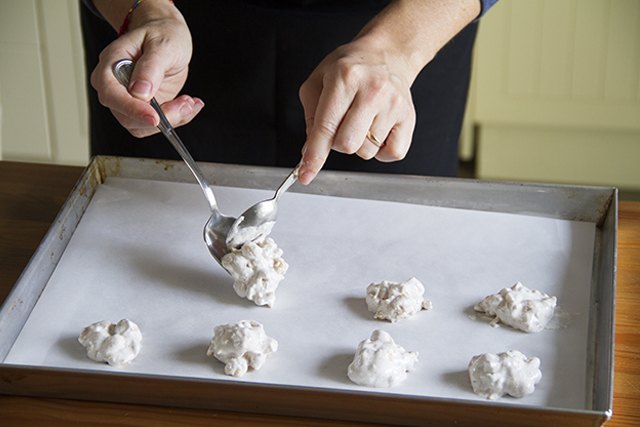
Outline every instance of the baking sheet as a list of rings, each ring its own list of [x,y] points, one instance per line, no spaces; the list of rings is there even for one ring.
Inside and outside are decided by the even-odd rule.
[[[274,308],[258,307],[234,294],[231,278],[210,257],[201,236],[209,212],[197,185],[111,177],[98,190],[72,237],[57,268],[4,363],[113,371],[112,367],[87,360],[76,338],[83,326],[104,319],[115,321],[127,317],[140,324],[144,337],[142,353],[124,372],[289,385],[297,385],[438,397],[483,400],[471,392],[465,369],[473,354],[516,349],[542,360],[543,377],[534,394],[521,399],[502,398],[499,402],[574,409],[589,409],[588,323],[595,224],[591,223],[375,201],[289,193],[283,199],[278,223],[272,235],[283,249],[290,268],[279,288]],[[557,296],[563,312],[569,314],[569,326],[529,335],[506,327],[492,328],[470,315],[472,305],[485,296],[517,281]],[[357,344],[377,328],[387,330],[401,346],[420,353],[419,365],[403,385],[392,389],[376,390],[353,385],[345,375]],[[268,334],[279,340],[279,352],[271,355],[262,369],[237,379],[224,376],[222,363],[204,356],[214,325],[252,318],[263,323]],[[365,287],[373,281],[406,279],[416,275],[424,284],[435,308],[395,324],[373,320],[364,303]],[[236,215],[248,206],[273,194],[266,191],[219,187],[214,188],[223,212]]]

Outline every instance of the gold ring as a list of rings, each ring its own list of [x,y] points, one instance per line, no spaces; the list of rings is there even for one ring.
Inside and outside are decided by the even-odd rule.
[[[380,148],[384,145],[384,142],[382,142],[375,137],[370,130],[367,133],[366,138],[377,147]]]

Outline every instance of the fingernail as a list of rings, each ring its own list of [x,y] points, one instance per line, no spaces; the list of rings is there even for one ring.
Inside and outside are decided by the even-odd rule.
[[[299,182],[304,185],[308,185],[313,179],[315,175],[313,173],[309,172],[305,172],[301,174],[299,178]]]
[[[130,92],[134,95],[146,98],[150,96],[152,88],[152,84],[147,81],[141,80],[135,82],[131,87]]]
[[[145,115],[144,114],[143,119],[148,125],[152,126],[156,126],[156,119],[154,116],[150,115]]]

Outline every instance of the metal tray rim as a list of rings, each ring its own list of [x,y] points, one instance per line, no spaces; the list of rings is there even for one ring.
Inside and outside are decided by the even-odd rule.
[[[593,397],[593,409],[575,409],[528,407],[520,404],[516,408],[569,415],[587,415],[595,420],[605,421],[611,417],[613,394],[613,333],[615,309],[615,262],[617,255],[617,189],[612,187],[572,186],[549,184],[502,182],[460,179],[407,176],[394,176],[341,172],[324,172],[319,175],[316,188],[293,189],[297,192],[344,196],[341,192],[332,189],[345,187],[345,182],[356,188],[361,184],[380,184],[382,188],[376,187],[371,198],[380,198],[390,186],[407,185],[410,192],[418,185],[436,193],[431,201],[414,197],[409,203],[432,202],[436,206],[442,206],[504,212],[505,203],[492,206],[480,203],[478,207],[469,202],[447,204],[444,196],[451,197],[452,189],[467,194],[468,189],[481,189],[482,198],[487,191],[500,192],[525,189],[537,199],[542,195],[557,202],[559,196],[569,196],[570,209],[565,211],[523,208],[507,209],[507,212],[545,216],[593,222],[597,224],[599,236],[604,236],[603,228],[607,228],[606,243],[614,249],[606,253],[594,253],[599,265],[594,264],[594,282],[603,281],[595,274],[604,274],[609,282],[603,295],[611,302],[598,313],[598,325],[605,330],[597,332],[605,338],[604,346],[601,336],[597,351],[600,375],[605,390],[597,389]],[[22,327],[15,318],[21,316],[24,323],[46,283],[92,196],[96,188],[110,176],[151,179],[144,174],[150,170],[167,181],[193,182],[183,162],[97,156],[93,159],[75,186],[42,242],[0,310],[0,336],[13,336],[13,340],[0,346],[0,362],[6,356]],[[240,179],[246,187],[261,188],[273,188],[282,178],[285,169],[201,163],[214,185],[228,185]],[[12,373],[21,372],[28,376],[70,372],[75,370],[56,368],[16,366],[0,363],[0,393],[21,394],[19,388],[20,381],[13,381]],[[122,373],[126,378],[162,379],[170,383],[181,378]],[[459,400],[433,397],[402,396],[406,399],[434,402],[456,402]],[[483,407],[513,408],[515,405],[469,401],[460,399],[465,405],[473,403]],[[578,211],[585,206],[595,207],[597,212],[581,216]],[[41,289],[35,293],[27,288],[35,281],[40,281]],[[278,388],[296,390],[308,387],[278,386]],[[117,374],[107,373],[98,377],[106,378]],[[601,263],[605,263],[605,272],[599,272]],[[180,381],[197,382],[194,378]],[[339,390],[321,389],[333,393]],[[367,391],[366,396],[377,395]],[[361,198],[368,195],[360,191]],[[32,301],[25,301],[30,294]],[[352,395],[359,392],[343,392]]]

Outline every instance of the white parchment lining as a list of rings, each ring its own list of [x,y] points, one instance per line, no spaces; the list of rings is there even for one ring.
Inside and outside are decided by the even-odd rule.
[[[197,185],[110,177],[97,191],[43,293],[5,362],[18,364],[114,371],[113,367],[88,360],[77,338],[83,327],[100,320],[131,319],[139,325],[143,334],[143,351],[125,372],[394,393],[413,395],[482,400],[472,392],[466,371],[470,358],[475,354],[513,349],[541,358],[543,377],[534,394],[521,399],[501,398],[500,402],[572,409],[589,409],[587,389],[587,341],[595,224],[517,215],[429,207],[417,205],[289,193],[282,198],[278,222],[272,234],[290,266],[273,308],[258,307],[234,294],[231,277],[210,257],[202,238],[202,228],[208,217],[208,208]],[[528,334],[506,327],[494,328],[472,317],[472,306],[487,295],[518,282],[558,297],[560,308],[571,315],[569,327]],[[381,390],[357,386],[349,381],[345,372],[358,343],[376,329],[386,330],[405,349],[419,352],[419,366],[400,387]],[[223,375],[223,364],[205,354],[214,326],[243,319],[258,320],[279,343],[279,351],[269,356],[263,368],[238,379]],[[434,308],[394,324],[373,319],[363,300],[368,283],[384,280],[402,281],[414,276],[422,281]],[[253,203],[271,196],[273,192],[218,187],[214,188],[223,212],[236,216]]]

